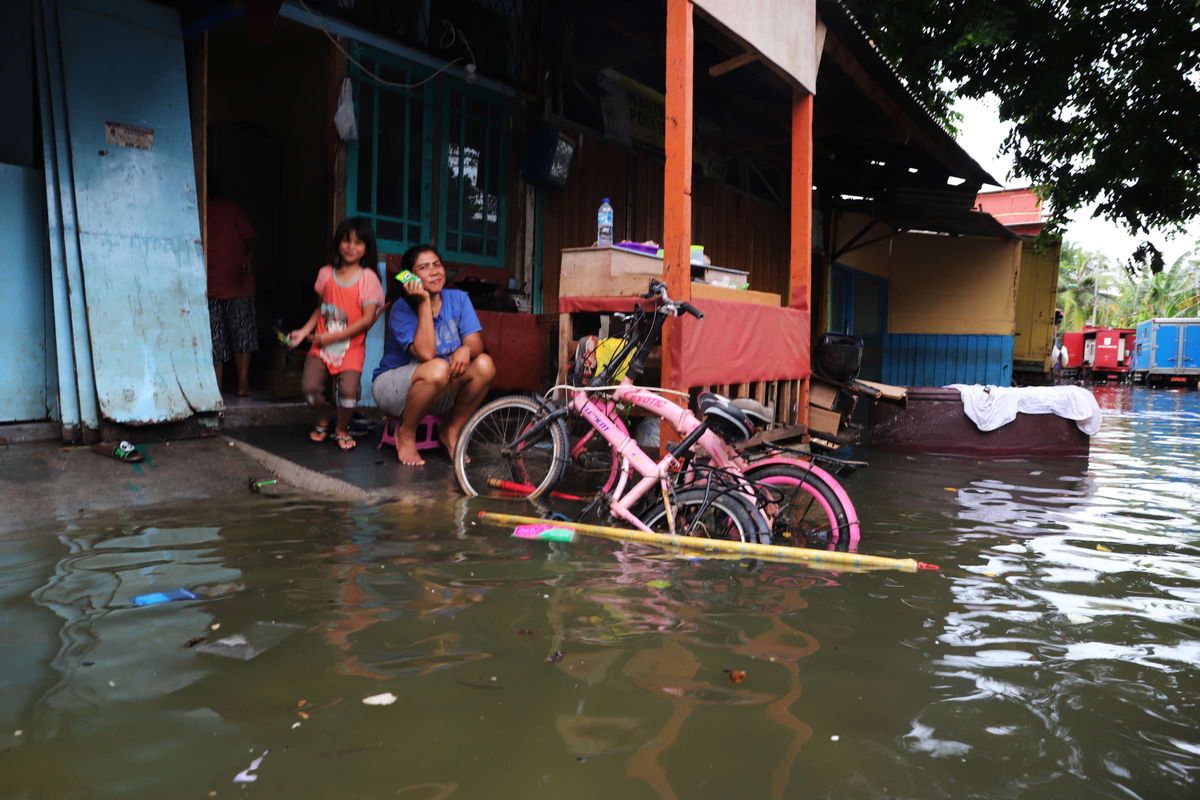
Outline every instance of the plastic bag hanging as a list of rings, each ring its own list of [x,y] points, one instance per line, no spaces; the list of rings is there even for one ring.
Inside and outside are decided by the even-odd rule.
[[[334,121],[340,139],[345,142],[358,140],[358,134],[353,102],[353,95],[351,82],[350,78],[344,78],[341,86],[338,105],[334,117]]]

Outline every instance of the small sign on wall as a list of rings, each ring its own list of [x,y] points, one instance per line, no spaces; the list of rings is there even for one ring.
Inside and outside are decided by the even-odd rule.
[[[145,150],[152,150],[154,141],[154,129],[123,123],[105,121],[105,138],[106,144]]]

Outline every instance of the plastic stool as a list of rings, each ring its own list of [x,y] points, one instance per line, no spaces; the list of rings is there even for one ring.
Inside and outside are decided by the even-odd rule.
[[[440,447],[441,443],[437,440],[436,435],[437,428],[442,422],[440,418],[434,415],[427,415],[418,423],[416,447],[417,452]],[[395,447],[394,431],[398,421],[390,415],[385,418],[380,442],[376,449],[382,449],[385,445]]]

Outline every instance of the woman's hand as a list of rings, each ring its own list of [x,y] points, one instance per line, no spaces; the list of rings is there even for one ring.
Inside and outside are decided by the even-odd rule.
[[[449,374],[451,379],[457,378],[464,374],[469,367],[471,362],[471,354],[469,348],[465,346],[461,346],[452,353],[449,359]]]
[[[420,297],[425,300],[429,300],[430,296],[428,292],[421,281],[417,280],[403,282],[402,287],[406,296],[413,297],[413,296]]]
[[[308,335],[304,329],[299,329],[291,331],[287,336],[290,342],[289,347],[294,348],[300,344]]]

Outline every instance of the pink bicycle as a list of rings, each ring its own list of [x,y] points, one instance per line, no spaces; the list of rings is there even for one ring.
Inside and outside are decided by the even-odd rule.
[[[582,516],[596,508],[641,530],[772,543],[818,544],[845,550],[858,546],[859,524],[852,502],[836,479],[809,459],[785,452],[747,461],[734,447],[752,436],[756,424],[770,423],[761,406],[734,401],[712,393],[700,394],[697,403],[701,418],[665,397],[670,390],[635,386],[633,380],[642,374],[647,353],[658,343],[665,319],[685,312],[702,319],[703,314],[686,302],[672,301],[661,282],[653,281],[646,298],[655,300],[650,313],[638,305],[630,317],[620,346],[607,365],[584,385],[582,359],[577,359],[570,387],[556,387],[544,398],[516,395],[501,397],[482,406],[465,425],[454,455],[456,478],[467,495],[587,498],[555,489],[586,453],[596,457],[598,444],[607,448],[609,457],[600,459],[602,481]],[[640,448],[617,412],[625,405],[641,408],[673,427],[682,438],[657,462]],[[588,426],[573,443],[568,433],[567,419],[577,419]],[[566,404],[548,399],[559,388],[569,390]],[[624,366],[626,376],[614,386],[613,379]]]

